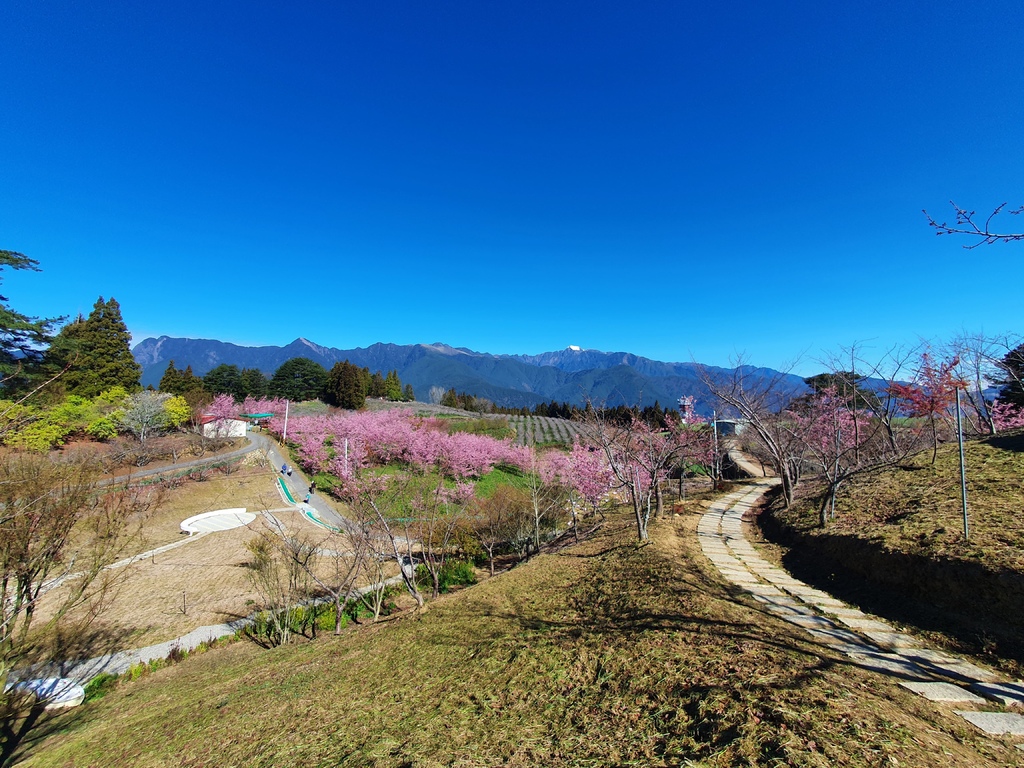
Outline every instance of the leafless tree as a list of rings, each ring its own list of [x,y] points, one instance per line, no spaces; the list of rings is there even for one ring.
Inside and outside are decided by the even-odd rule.
[[[357,583],[367,565],[369,550],[369,536],[355,524],[346,529],[326,529],[322,535],[316,537],[306,534],[290,534],[282,528],[277,527],[278,540],[277,544],[283,554],[298,566],[323,594],[329,597],[334,607],[335,615],[334,635],[340,634],[345,606],[353,597]]]
[[[510,486],[499,486],[491,496],[479,500],[475,503],[469,525],[472,534],[487,554],[491,576],[495,574],[495,554],[502,545],[515,541],[517,532],[523,529],[531,507],[531,501],[523,491]]]
[[[1007,203],[1003,203],[995,208],[986,218],[984,223],[980,224],[975,221],[976,212],[963,209],[954,202],[950,201],[955,213],[955,219],[953,224],[935,221],[927,212],[923,211],[928,220],[929,225],[935,229],[937,235],[952,234],[965,235],[975,238],[974,242],[963,247],[967,249],[973,249],[986,244],[992,244],[998,242],[1011,242],[1024,240],[1024,233],[1016,232],[997,232],[992,229],[993,219],[1006,209]],[[1010,215],[1018,215],[1024,212],[1024,205],[1017,208],[1006,210]]]
[[[3,593],[0,597],[0,751],[0,763],[7,758],[17,739],[13,724],[22,717],[24,701],[7,689],[14,670],[23,664],[53,661],[34,639],[59,631],[74,610],[98,604],[124,569],[111,570],[105,568],[126,553],[156,497],[154,491],[125,486],[105,491],[97,490],[98,466],[92,457],[73,455],[56,460],[46,455],[5,451],[0,454],[0,563]],[[40,613],[40,600],[47,594],[45,614]]]
[[[720,402],[726,414],[730,413],[742,419],[744,434],[755,439],[763,460],[767,461],[780,479],[786,506],[792,503],[794,491],[800,479],[806,447],[782,414],[794,396],[794,387],[787,381],[785,372],[775,372],[766,376],[763,369],[754,369],[739,359],[731,370],[717,369],[698,366],[698,376],[714,397]]]
[[[399,566],[403,582],[420,609],[424,606],[424,599],[417,583],[413,548],[417,544],[413,532],[408,478],[367,476],[349,481],[344,488],[345,498],[357,519],[367,526],[371,536],[379,537],[383,549]]]
[[[301,542],[288,542],[281,534],[280,524],[272,518],[263,531],[245,543],[251,557],[247,564],[249,581],[260,597],[262,613],[249,630],[254,638],[271,646],[283,645],[289,642],[300,611],[305,610],[303,604],[310,597],[311,587],[308,566],[316,554],[314,549]]]
[[[1022,343],[1021,337],[1013,334],[989,335],[981,333],[969,333],[965,331],[946,344],[944,350],[944,357],[960,360],[955,374],[969,385],[964,390],[966,405],[965,411],[975,431],[981,434],[995,434],[996,426],[991,413],[991,402],[985,398],[985,390],[997,383],[1015,379],[1020,384],[1017,372],[1004,362],[1007,355]]]

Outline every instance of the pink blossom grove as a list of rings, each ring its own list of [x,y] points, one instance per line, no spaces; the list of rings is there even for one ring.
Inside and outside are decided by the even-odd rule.
[[[460,432],[448,434],[444,424],[435,419],[423,419],[395,410],[374,412],[343,412],[292,417],[288,424],[288,441],[294,444],[303,468],[312,472],[324,472],[347,479],[362,467],[399,463],[424,471],[437,471],[458,481],[481,476],[500,463],[528,470],[531,464],[529,448],[514,445],[511,441]],[[270,422],[271,431],[281,435],[284,427],[283,409],[275,409],[278,414]]]

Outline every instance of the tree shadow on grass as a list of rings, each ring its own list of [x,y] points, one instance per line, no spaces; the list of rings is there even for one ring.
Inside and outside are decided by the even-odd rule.
[[[27,680],[61,677],[85,682],[84,676],[90,677],[103,671],[99,665],[88,673],[76,668],[85,661],[110,657],[125,646],[133,631],[128,627],[85,619],[80,623],[68,623],[30,649],[24,660],[12,675],[12,679]],[[15,689],[0,695],[0,766],[8,766],[26,758],[35,746],[54,734],[73,731],[90,720],[88,707],[50,710],[32,693]]]

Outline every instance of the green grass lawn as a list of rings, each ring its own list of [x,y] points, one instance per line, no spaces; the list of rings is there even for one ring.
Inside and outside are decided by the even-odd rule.
[[[694,513],[653,522],[651,544],[637,548],[629,513],[619,509],[582,544],[539,556],[507,573],[431,603],[425,612],[405,611],[381,623],[350,627],[344,634],[268,651],[240,641],[122,684],[101,699],[49,722],[49,734],[32,745],[25,766],[604,766],[611,765],[980,766],[1017,764],[1024,755],[1001,741],[986,738],[946,711],[808,641],[808,635],[759,610],[720,581],[696,547]]]

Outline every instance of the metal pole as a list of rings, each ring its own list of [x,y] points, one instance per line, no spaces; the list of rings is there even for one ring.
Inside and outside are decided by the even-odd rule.
[[[287,440],[287,429],[288,425],[289,405],[289,401],[286,400],[286,410],[283,431],[282,444],[285,444]]]
[[[714,448],[713,477],[714,483],[717,489],[719,478],[720,470],[719,463],[720,460],[719,455],[718,437],[717,422],[717,411],[713,409],[713,428]]]
[[[960,394],[959,387],[956,387],[956,414],[960,467],[962,499],[963,521],[963,528],[965,541],[969,541],[969,531],[965,464],[961,415]]]
[[[830,519],[835,521],[835,502],[837,489],[837,485],[839,462],[839,456],[841,448],[841,426],[838,422],[838,415],[834,414],[836,425],[835,453],[830,503]]]

